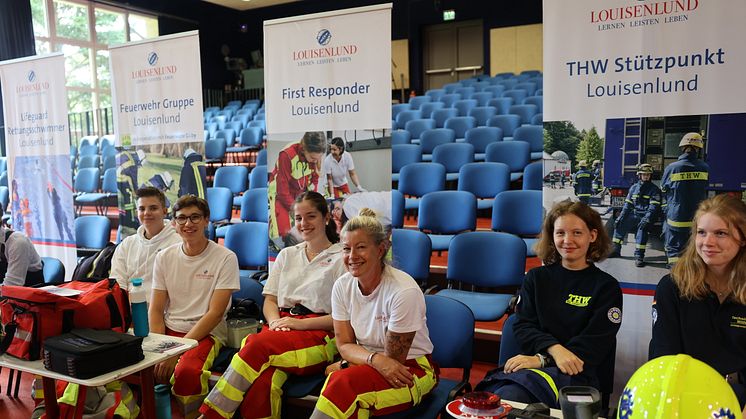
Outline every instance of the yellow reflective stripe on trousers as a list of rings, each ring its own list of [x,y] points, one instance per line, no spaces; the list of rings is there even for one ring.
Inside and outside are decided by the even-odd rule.
[[[558,400],[558,390],[555,383],[551,377],[546,373],[545,372],[538,369],[527,369],[530,371],[534,372],[547,381],[547,382],[553,391],[553,392],[555,396],[555,400]]]
[[[197,195],[199,198],[206,199],[204,187],[200,173],[199,168],[206,165],[201,160],[196,162],[192,162],[191,164],[194,175],[196,188],[197,188]]]
[[[708,172],[681,172],[675,173],[670,175],[670,180],[673,181],[706,180],[704,181],[708,180]]]
[[[196,404],[197,409],[201,405],[203,398],[209,391],[208,382],[211,372],[208,370],[203,369],[200,375],[200,393],[192,395],[179,395],[174,393],[173,388],[175,381],[175,375],[171,375],[170,383],[172,387],[172,393],[182,407],[186,409]],[[211,366],[218,354],[222,346],[219,340],[211,336],[207,337],[213,340],[213,345],[205,360],[203,367],[206,365]]]
[[[406,403],[411,401],[415,405],[419,404],[424,396],[430,393],[437,384],[437,380],[434,374],[434,369],[425,355],[416,359],[419,366],[427,373],[421,377],[413,376],[413,386],[405,388],[389,389],[359,394],[346,410],[344,411],[323,396],[329,377],[325,383],[316,405],[317,409],[329,416],[336,418],[350,418],[358,407],[358,419],[370,418],[370,408],[379,410]]]
[[[673,226],[671,227],[685,228],[689,228],[693,226],[693,221],[684,221],[680,222],[669,219],[666,220],[666,221],[668,225]]]

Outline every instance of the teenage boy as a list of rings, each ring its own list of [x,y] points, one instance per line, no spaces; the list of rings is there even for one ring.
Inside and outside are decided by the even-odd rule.
[[[116,279],[122,289],[128,289],[129,281],[134,278],[142,278],[148,302],[151,297],[153,267],[156,254],[162,250],[176,243],[181,243],[181,238],[169,221],[163,221],[168,212],[166,205],[166,198],[162,191],[154,187],[143,187],[136,191],[136,207],[138,219],[141,225],[137,228],[137,233],[124,239],[117,247],[112,258],[110,276]]]
[[[156,254],[153,273],[153,289],[149,310],[150,328],[152,332],[180,336],[197,340],[199,346],[155,366],[155,381],[163,383],[170,381],[173,393],[183,410],[185,417],[194,417],[208,391],[207,381],[210,374],[209,370],[227,336],[226,313],[229,307],[232,293],[239,289],[239,270],[236,254],[210,240],[205,234],[209,218],[208,202],[193,195],[185,195],[178,199],[172,210],[172,223],[182,242],[169,247]]]

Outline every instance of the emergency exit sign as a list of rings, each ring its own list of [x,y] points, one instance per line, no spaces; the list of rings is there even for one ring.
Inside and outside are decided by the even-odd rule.
[[[455,10],[451,9],[449,10],[444,10],[443,13],[443,21],[450,21],[455,19]]]

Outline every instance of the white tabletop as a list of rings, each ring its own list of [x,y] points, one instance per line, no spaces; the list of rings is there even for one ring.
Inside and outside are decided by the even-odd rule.
[[[144,359],[137,363],[102,375],[86,379],[80,379],[45,369],[42,360],[32,361],[27,361],[12,357],[6,354],[0,356],[0,367],[5,367],[46,377],[63,380],[69,382],[91,387],[94,386],[104,385],[157,364],[175,355],[181,354],[194,347],[198,344],[197,340],[151,333],[143,339],[143,346],[153,346],[157,343],[165,340],[182,344],[181,346],[172,349],[164,353],[154,352],[144,350]]]

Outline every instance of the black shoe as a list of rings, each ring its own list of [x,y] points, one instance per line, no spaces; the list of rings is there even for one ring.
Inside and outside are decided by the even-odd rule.
[[[611,258],[617,258],[621,257],[620,251],[621,253],[621,247],[615,246],[614,247],[608,257]]]
[[[639,268],[645,266],[645,263],[643,259],[636,259],[635,262],[635,266]]]

